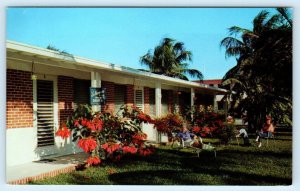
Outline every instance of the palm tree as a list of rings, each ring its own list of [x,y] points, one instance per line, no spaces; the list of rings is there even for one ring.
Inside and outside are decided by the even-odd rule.
[[[292,20],[286,8],[277,8],[278,13],[273,15],[266,11],[261,11],[253,20],[253,30],[245,29],[235,26],[229,28],[229,37],[224,38],[219,45],[226,48],[225,56],[235,56],[238,64],[228,71],[222,80],[235,79],[242,83],[236,85],[234,91],[238,92],[234,97],[235,100],[234,104],[239,103],[237,107],[241,110],[247,110],[249,117],[253,119],[255,127],[259,127],[265,114],[269,113],[281,120],[291,121],[291,107],[285,106],[291,106],[292,96]],[[246,93],[247,97],[243,98]]]
[[[153,54],[149,49],[148,53],[141,57],[140,60],[141,64],[143,64],[149,67],[150,71],[154,73],[168,76],[181,79],[188,80],[186,74],[188,74],[192,77],[196,77],[203,81],[203,74],[199,71],[195,69],[189,69],[188,66],[189,65],[188,61],[192,61],[192,53],[184,49],[184,43],[180,42],[176,42],[174,39],[168,38],[164,38],[157,47],[156,45]]]

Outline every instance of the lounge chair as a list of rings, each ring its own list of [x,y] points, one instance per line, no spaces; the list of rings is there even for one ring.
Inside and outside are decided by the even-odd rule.
[[[177,137],[173,137],[171,147],[174,148],[180,149],[187,148],[193,149],[193,151],[197,153],[197,156],[200,157],[200,152],[204,150],[205,151],[213,151],[214,153],[215,159],[216,157],[216,148],[213,146],[209,144],[204,144],[201,137],[198,137],[198,141],[200,145],[199,147],[194,146],[195,140],[188,140],[184,141],[182,138],[175,136]]]

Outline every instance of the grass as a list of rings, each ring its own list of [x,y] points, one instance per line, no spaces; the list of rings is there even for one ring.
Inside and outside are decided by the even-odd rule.
[[[32,182],[29,184],[84,185],[180,185],[290,185],[292,182],[292,137],[290,133],[281,133],[281,135],[276,135],[274,145],[271,139],[267,148],[265,140],[261,148],[257,148],[254,142],[254,138],[250,139],[252,146],[246,147],[239,145],[233,140],[229,145],[217,147],[217,159],[212,152],[205,151],[201,152],[199,157],[189,149],[175,150],[167,146],[160,146],[153,155],[148,157],[136,156],[127,156],[117,163],[111,163],[96,167],[91,167],[84,170],[66,174],[62,174],[55,177],[42,179],[44,180]],[[205,139],[204,141],[217,144],[217,140],[213,139]]]

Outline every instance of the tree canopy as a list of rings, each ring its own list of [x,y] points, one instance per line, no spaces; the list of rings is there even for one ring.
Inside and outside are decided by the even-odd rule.
[[[225,38],[221,41],[220,46],[225,48],[225,57],[231,56],[236,57],[237,64],[226,73],[223,79],[224,82],[233,81],[237,82],[232,90],[237,93],[232,95],[233,100],[232,104],[232,108],[239,111],[247,111],[249,120],[256,128],[260,128],[260,126],[264,121],[265,114],[271,114],[275,122],[283,122],[292,125],[292,24],[292,20],[288,8],[277,8],[275,15],[265,10],[261,11],[253,20],[253,29],[251,30],[235,26],[229,28],[229,36]]]
[[[154,73],[168,76],[181,79],[188,80],[187,74],[193,77],[197,77],[198,79],[203,80],[203,74],[199,70],[193,69],[188,69],[189,62],[192,61],[192,52],[186,50],[183,42],[177,42],[173,39],[169,38],[163,38],[158,47],[157,45],[152,53],[149,49],[148,53],[141,57],[140,60],[141,64],[143,64],[149,67],[150,72]]]

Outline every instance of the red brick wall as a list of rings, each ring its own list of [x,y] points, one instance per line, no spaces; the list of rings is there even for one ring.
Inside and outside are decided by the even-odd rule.
[[[129,106],[134,104],[134,86],[130,84],[127,84],[126,87],[126,93],[125,104],[129,105]]]
[[[57,87],[58,85],[58,105],[59,115],[58,113],[59,119],[59,124],[66,122],[68,116],[71,116],[73,113],[74,92],[74,86],[73,82],[74,82],[72,77],[60,76],[58,76]]]
[[[149,114],[150,114],[150,102],[149,89],[148,87],[144,87],[144,113]]]
[[[32,127],[33,127],[33,83],[31,79],[31,74],[32,73],[18,70],[7,69],[7,91],[6,120],[6,127],[9,128]]]
[[[114,111],[114,83],[112,82],[102,81],[101,84],[103,88],[106,88],[106,104],[100,109],[103,111],[113,113]]]

